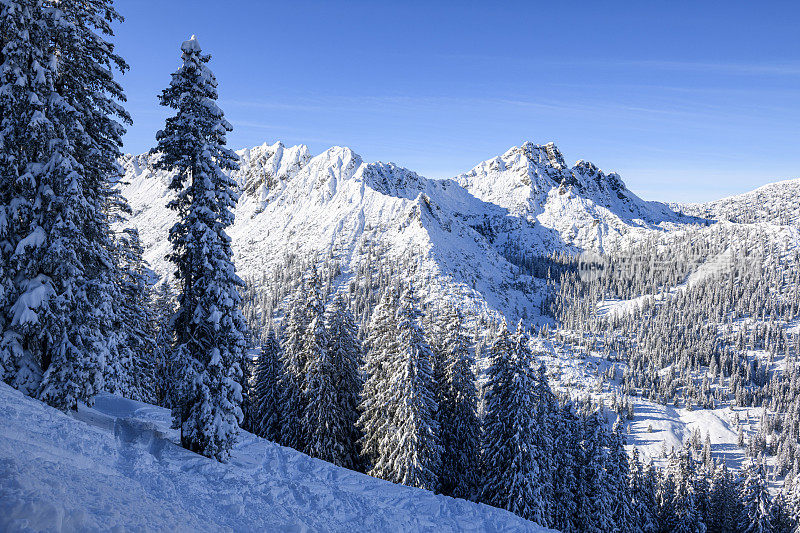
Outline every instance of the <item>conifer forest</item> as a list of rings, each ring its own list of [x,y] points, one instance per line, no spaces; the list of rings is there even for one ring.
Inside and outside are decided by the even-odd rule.
[[[790,180],[706,204],[647,202],[629,190],[619,175],[582,160],[570,167],[556,145],[527,142],[450,179],[427,178],[393,163],[367,162],[350,149],[336,146],[315,155],[305,145],[268,144],[235,150],[227,142],[235,128],[223,110],[226,81],[212,70],[229,73],[195,36],[176,43],[159,94],[145,95],[162,122],[147,152],[123,154],[123,135],[133,125],[124,84],[129,66],[114,44],[125,3],[111,0],[0,0],[0,378],[0,516],[0,529],[11,531],[134,530],[374,530],[472,530],[651,533],[800,533],[800,180]],[[81,492],[99,482],[93,490],[136,499],[129,523]],[[209,522],[200,508],[179,519],[194,499],[220,505],[221,522]],[[96,479],[87,465],[108,456],[115,466]],[[59,472],[61,490],[45,481],[48,469]],[[212,487],[200,496],[185,496],[192,485]],[[396,506],[414,518],[392,518]]]

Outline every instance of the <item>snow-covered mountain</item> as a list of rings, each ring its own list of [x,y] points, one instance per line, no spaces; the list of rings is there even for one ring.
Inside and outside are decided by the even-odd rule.
[[[623,237],[638,229],[665,229],[669,223],[685,223],[690,221],[677,214],[664,204],[656,202],[646,202],[627,189],[617,173],[606,174],[592,163],[580,160],[572,168],[568,167],[562,154],[554,144],[536,145],[526,141],[522,146],[512,148],[501,156],[482,162],[470,171],[457,177],[456,181],[476,197],[507,209],[510,213],[555,232],[564,244],[600,251],[615,247]]]
[[[754,223],[759,222],[780,225],[787,225],[800,226],[800,179],[792,179],[769,184],[745,193],[705,203],[674,204],[674,208],[688,214],[718,220],[726,220],[739,223]]]
[[[509,512],[489,506],[437,495],[425,490],[397,485],[341,468],[242,432],[229,464],[222,464],[180,448],[176,430],[170,429],[169,410],[107,394],[98,395],[94,409],[83,407],[69,416],[0,383],[0,531],[461,531],[550,532]]]
[[[674,213],[664,204],[643,201],[626,188],[617,174],[605,174],[587,161],[568,168],[554,144],[540,146],[528,142],[478,166],[452,180],[432,180],[390,163],[368,163],[348,148],[334,147],[312,158],[307,146],[286,147],[279,143],[240,150],[241,169],[233,174],[240,188],[235,225],[230,228],[238,271],[245,277],[258,277],[278,266],[286,253],[336,257],[353,268],[369,254],[380,254],[390,258],[414,257],[418,275],[426,279],[426,297],[456,299],[461,305],[491,314],[499,312],[511,319],[535,313],[542,296],[543,281],[521,275],[514,262],[520,256],[546,255],[558,250],[607,249],[644,232],[665,231],[693,220]],[[145,257],[159,274],[169,274],[171,267],[164,258],[168,250],[167,233],[176,218],[166,207],[171,193],[167,189],[169,175],[152,169],[149,155],[127,156],[122,159],[125,175],[122,191],[133,207],[132,224],[138,227],[146,250]]]

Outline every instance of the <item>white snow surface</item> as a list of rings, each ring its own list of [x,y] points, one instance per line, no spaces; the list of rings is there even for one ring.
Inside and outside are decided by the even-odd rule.
[[[635,446],[640,452],[644,463],[652,460],[657,464],[665,464],[664,457],[673,450],[679,450],[695,431],[699,430],[703,440],[708,433],[713,456],[724,461],[729,468],[737,472],[745,463],[746,458],[745,449],[738,447],[738,428],[742,429],[746,440],[758,432],[763,409],[759,407],[739,407],[729,406],[712,409],[695,409],[679,408],[650,401],[639,396],[633,396],[634,416],[632,420],[625,420],[627,432],[627,447],[630,452]],[[534,346],[547,366],[551,385],[557,390],[570,393],[576,398],[582,397],[588,392],[596,402],[602,400],[607,407],[611,405],[612,394],[621,394],[621,380],[625,363],[607,361],[598,353],[578,355],[571,352],[562,352],[547,342],[535,341]],[[618,378],[602,384],[598,376],[607,372],[610,366],[616,366]],[[614,421],[614,413],[609,410],[609,429]]]
[[[424,281],[424,299],[449,300],[464,308],[493,315],[502,314],[514,321],[524,315],[535,317],[544,291],[544,282],[522,275],[509,260],[509,251],[542,256],[558,250],[608,249],[621,243],[623,237],[680,227],[694,219],[679,216],[663,204],[643,201],[628,190],[616,174],[606,175],[590,163],[580,162],[569,170],[554,145],[523,144],[453,180],[432,180],[390,163],[367,163],[347,147],[334,147],[313,158],[305,146],[285,147],[279,143],[239,151],[241,170],[232,173],[241,191],[231,229],[236,267],[243,277],[259,278],[279,265],[285,253],[324,257],[332,254],[352,270],[371,253],[377,252],[390,258],[413,256],[417,265],[418,282]],[[173,192],[167,190],[170,174],[152,169],[152,155],[122,157],[125,178],[121,190],[135,211],[130,223],[138,228],[145,248],[145,258],[159,275],[169,275],[174,268],[164,259],[169,247],[167,236],[176,216],[165,207]]]
[[[796,201],[800,194],[800,178],[771,183],[745,193],[705,203],[698,203],[674,204],[672,207],[688,214],[720,220],[728,220],[734,222],[747,223],[760,222],[783,226],[791,226],[800,227],[800,203]]]
[[[609,251],[622,244],[624,237],[634,234],[643,235],[646,230],[666,230],[678,223],[683,224],[695,221],[689,217],[682,217],[660,202],[646,202],[627,189],[617,173],[607,174],[588,161],[578,161],[571,169],[567,166],[563,156],[554,144],[538,145],[528,142],[519,147],[513,147],[501,156],[482,162],[469,172],[456,177],[456,181],[478,198],[506,208],[513,214],[526,219],[546,229],[551,237],[551,243],[556,244],[560,241],[583,250]]]
[[[94,408],[82,407],[72,416],[62,413],[0,382],[0,531],[447,531],[549,531],[503,510],[394,484],[331,465],[243,432],[228,465],[191,453],[177,445],[177,433],[169,428],[168,410],[106,394],[97,396]]]

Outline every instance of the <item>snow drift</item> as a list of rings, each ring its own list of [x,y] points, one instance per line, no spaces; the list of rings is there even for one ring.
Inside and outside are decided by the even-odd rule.
[[[177,435],[170,429],[168,410],[110,395],[98,395],[94,409],[82,407],[73,417],[51,408],[0,382],[0,516],[0,531],[142,530],[197,531],[547,531],[508,512],[484,505],[433,494],[424,490],[396,485],[332,465],[243,432],[228,465],[192,453],[176,445]]]

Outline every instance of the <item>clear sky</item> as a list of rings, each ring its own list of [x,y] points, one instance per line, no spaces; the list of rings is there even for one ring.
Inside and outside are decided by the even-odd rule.
[[[167,114],[155,98],[179,64],[179,44],[193,34],[212,57],[210,65],[220,84],[220,105],[234,127],[228,145],[239,148],[280,140],[288,145],[305,144],[316,154],[333,145],[349,146],[366,160],[392,161],[431,178],[450,177],[527,140],[539,143],[556,142],[569,163],[586,158],[607,171],[618,171],[631,189],[647,199],[667,201],[704,201],[742,192],[772,181],[800,176],[800,2],[634,2],[557,2],[381,1],[347,2],[183,0],[118,0],[116,6],[127,20],[117,28],[116,44],[131,68],[122,78],[134,123],[125,138],[124,151],[138,153],[149,149]]]

